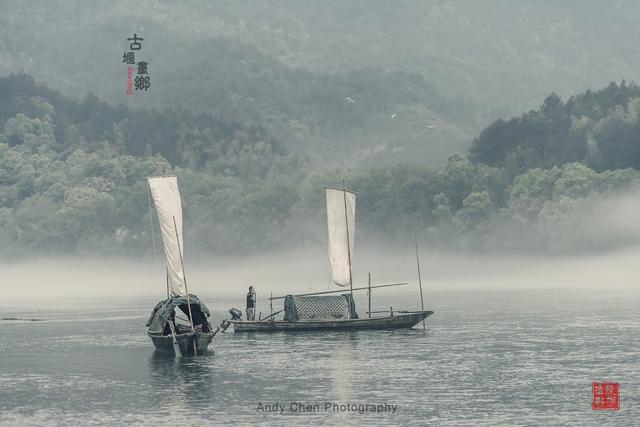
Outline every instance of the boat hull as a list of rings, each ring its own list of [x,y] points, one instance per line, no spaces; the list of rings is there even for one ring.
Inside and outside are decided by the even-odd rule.
[[[206,333],[199,331],[180,334],[176,334],[176,342],[180,352],[184,356],[198,354],[204,354],[208,351],[208,347],[212,340],[215,333],[211,332]],[[156,349],[161,352],[171,353],[175,353],[174,344],[172,335],[162,335],[150,333],[148,331],[148,335],[151,339]],[[196,352],[194,352],[194,341],[195,343]]]
[[[282,321],[232,321],[235,332],[264,332],[287,331],[309,331],[332,330],[363,330],[411,328],[426,318],[433,314],[433,311],[419,312],[382,317],[356,319],[336,320],[309,320],[292,322]]]

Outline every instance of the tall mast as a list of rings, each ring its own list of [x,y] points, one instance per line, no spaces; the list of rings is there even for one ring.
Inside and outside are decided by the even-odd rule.
[[[344,182],[344,178],[342,181],[343,190],[343,194],[345,214],[346,235],[347,239],[348,260],[349,274],[349,279],[351,296],[353,299],[353,290],[352,271],[352,267],[350,249],[350,243],[349,230],[348,217],[346,197],[346,191]]]
[[[421,302],[421,309],[424,314],[424,307],[423,294],[421,278],[421,274],[419,258],[418,249],[417,236],[418,235],[414,233],[415,246],[416,254],[417,269],[419,281],[420,294]],[[424,317],[422,321],[423,325],[423,328],[426,332],[426,327],[425,320]]]
[[[167,300],[170,296],[170,291],[169,280],[169,276],[168,267],[165,267],[166,277],[167,295]]]
[[[368,308],[369,306],[368,315],[369,319],[371,316],[371,274],[369,271],[368,276]]]
[[[178,247],[178,252],[180,256],[181,267],[185,285],[185,289],[187,301],[191,331],[195,332],[193,321],[192,312],[190,302],[190,298],[187,285],[186,274],[184,268],[182,252],[175,216],[173,216],[174,228],[176,236],[176,239]],[[198,354],[197,353],[196,341],[194,336],[193,344],[194,350],[194,355]]]
[[[187,285],[186,276],[184,269],[183,259],[181,246],[180,244],[176,221],[174,215],[173,219],[176,236],[177,246],[178,244],[178,250],[180,257],[182,271],[185,284],[185,290],[187,299],[190,322],[192,331],[194,330],[190,302],[190,298]]]
[[[156,244],[155,239],[154,224],[153,219],[152,200],[151,188],[149,178],[147,178],[148,197],[149,209],[149,214],[150,230],[152,239],[152,243],[154,256],[154,266],[158,264],[158,258]],[[167,283],[167,298],[171,297],[170,296],[169,287],[169,277],[168,268],[165,264],[166,279]]]

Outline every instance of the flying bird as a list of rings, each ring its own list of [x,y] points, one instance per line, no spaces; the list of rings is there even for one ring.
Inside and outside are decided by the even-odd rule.
[[[431,125],[428,124],[424,126],[429,129],[433,129],[437,127],[437,125]]]
[[[397,118],[397,114],[393,113],[390,117],[392,119],[393,119]]]
[[[355,103],[355,100],[350,97],[346,97],[344,98],[347,103]]]

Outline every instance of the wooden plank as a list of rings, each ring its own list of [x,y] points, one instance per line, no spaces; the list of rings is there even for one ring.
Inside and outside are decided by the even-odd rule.
[[[377,288],[389,287],[400,286],[404,286],[409,284],[405,282],[403,283],[399,283],[379,285],[368,287],[353,288],[354,291],[359,290],[365,290]],[[292,294],[292,296],[310,296],[317,295],[334,293],[347,292],[346,288],[345,290],[340,289],[342,290],[326,291],[309,293],[301,294]],[[270,300],[282,299],[286,298],[287,295],[284,296],[270,297]]]

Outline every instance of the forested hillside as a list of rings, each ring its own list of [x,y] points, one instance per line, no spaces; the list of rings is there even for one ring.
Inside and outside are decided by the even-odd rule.
[[[588,91],[564,102],[554,93],[546,99],[540,109],[506,121],[498,120],[482,131],[479,137],[475,139],[470,151],[470,159],[488,165],[504,167],[514,174],[535,167],[547,168],[570,162],[582,162],[597,170],[628,168],[640,168],[640,146],[638,138],[640,134],[640,87],[633,83],[628,86],[624,81],[619,85],[612,83],[606,88],[597,92]]]
[[[324,244],[323,185],[339,185],[342,179],[359,194],[357,218],[359,241],[404,244],[418,231],[428,245],[463,248],[549,250],[585,249],[625,244],[636,238],[627,230],[595,230],[587,213],[602,217],[610,200],[640,186],[638,164],[640,91],[635,84],[616,84],[563,101],[555,95],[549,96],[538,110],[488,126],[475,140],[468,156],[453,153],[444,168],[431,168],[419,162],[372,168],[317,167],[307,158],[291,152],[260,126],[235,121],[226,117],[178,109],[142,110],[111,106],[92,95],[79,102],[34,82],[30,76],[20,75],[0,79],[0,232],[3,256],[64,253],[101,254],[142,254],[151,252],[149,201],[145,177],[157,174],[178,174],[183,197],[187,251],[226,252],[249,252]]]
[[[315,165],[385,165],[418,157],[430,165],[443,165],[450,150],[465,149],[472,135],[474,118],[473,107],[469,100],[435,88],[424,74],[396,68],[364,66],[346,68],[338,73],[288,65],[245,40],[226,33],[202,33],[205,23],[196,24],[211,11],[209,2],[197,2],[194,10],[182,3],[143,2],[132,11],[128,2],[9,1],[0,7],[0,35],[0,74],[26,72],[71,97],[83,100],[90,91],[109,103],[152,109],[183,107],[192,111],[210,113],[264,128],[291,151],[311,159]],[[144,38],[142,51],[149,64],[151,87],[146,93],[125,94],[126,68],[122,63],[123,51],[128,50],[127,39],[135,32]],[[221,16],[227,6],[221,4],[211,17]],[[191,14],[196,10],[204,14],[199,18]]]
[[[507,0],[470,1],[412,0],[394,1],[329,1],[317,2],[248,0],[243,2],[199,0],[180,2],[113,0],[4,0],[0,5],[0,75],[23,72],[75,99],[84,99],[90,91],[106,102],[150,109],[181,106],[264,128],[290,151],[307,157],[316,165],[390,166],[398,162],[414,161],[436,167],[443,167],[450,152],[467,150],[473,137],[496,118],[513,116],[537,106],[548,93],[556,92],[563,98],[622,79],[637,80],[640,58],[633,54],[640,30],[640,5],[632,0],[598,1],[541,1],[524,4]],[[127,39],[135,32],[145,38],[143,51],[151,69],[152,87],[145,95],[125,96],[126,69],[121,62]]]

